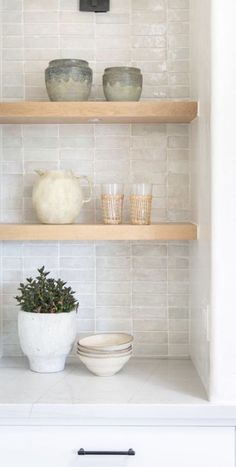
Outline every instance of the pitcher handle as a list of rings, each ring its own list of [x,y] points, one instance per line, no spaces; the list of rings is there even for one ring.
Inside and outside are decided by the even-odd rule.
[[[92,198],[93,186],[91,181],[89,177],[81,175],[82,176],[76,177],[80,179],[80,180],[82,179],[86,180],[89,186],[89,190],[90,190],[89,196],[88,198],[83,200],[83,204],[89,203],[90,202]]]
[[[33,171],[36,173],[40,176],[46,175],[44,174],[47,172],[40,169],[36,170]]]

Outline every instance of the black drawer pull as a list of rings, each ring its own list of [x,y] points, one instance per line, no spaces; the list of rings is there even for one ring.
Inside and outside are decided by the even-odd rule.
[[[127,450],[129,451],[85,451],[84,449],[80,449],[78,452],[79,457],[80,456],[91,455],[98,456],[96,455],[103,456],[135,456],[135,451],[132,449]]]

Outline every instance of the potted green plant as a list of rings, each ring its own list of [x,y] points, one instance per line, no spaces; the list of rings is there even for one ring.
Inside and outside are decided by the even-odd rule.
[[[23,352],[29,359],[30,369],[35,372],[46,373],[58,372],[64,369],[66,358],[70,352],[74,343],[76,336],[76,315],[79,304],[75,297],[75,293],[71,287],[67,287],[65,282],[60,279],[55,279],[48,277],[50,273],[45,271],[44,266],[38,270],[39,275],[34,279],[29,277],[24,285],[22,282],[19,287],[20,294],[16,298],[18,304],[21,308],[18,318],[18,328],[20,344]]]

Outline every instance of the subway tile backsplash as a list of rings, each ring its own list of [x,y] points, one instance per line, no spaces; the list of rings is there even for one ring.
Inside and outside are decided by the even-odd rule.
[[[2,257],[1,290],[2,338],[4,355],[21,355],[17,334],[17,308],[13,298],[18,284],[43,264],[56,276],[62,276],[76,291],[80,301],[80,311],[78,317],[78,334],[85,335],[95,332],[120,331],[132,332],[135,337],[135,354],[141,356],[188,356],[189,322],[189,246],[187,242],[91,242],[11,243],[6,242],[1,245]],[[87,59],[94,71],[94,82],[91,99],[103,99],[102,80],[103,69],[108,66],[124,64],[141,67],[144,76],[143,99],[148,100],[162,98],[189,99],[189,0],[111,0],[111,12],[106,14],[79,13],[77,0],[2,0],[2,58],[1,62],[2,74],[1,96],[3,101],[26,100],[47,100],[44,78],[44,71],[50,59],[63,57]],[[36,178],[35,169],[63,169],[90,176],[94,182],[94,196],[92,202],[84,207],[78,219],[79,223],[101,223],[100,182],[124,182],[127,196],[130,183],[144,181],[154,183],[153,222],[188,221],[190,217],[189,133],[187,125],[6,125],[1,127],[1,222],[37,223],[31,202],[32,184]],[[129,208],[126,200],[123,220],[129,223]]]

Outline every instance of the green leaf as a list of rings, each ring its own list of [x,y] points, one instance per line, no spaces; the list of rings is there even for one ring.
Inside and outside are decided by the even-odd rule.
[[[45,266],[43,266],[37,270],[39,274],[36,279],[28,278],[26,280],[26,284],[20,283],[19,289],[20,294],[15,297],[18,306],[20,306],[23,311],[39,313],[53,313],[70,312],[78,309],[79,305],[78,300],[74,296],[76,292],[73,291],[71,287],[66,287],[67,283],[60,279],[49,278],[50,272],[45,271]]]

